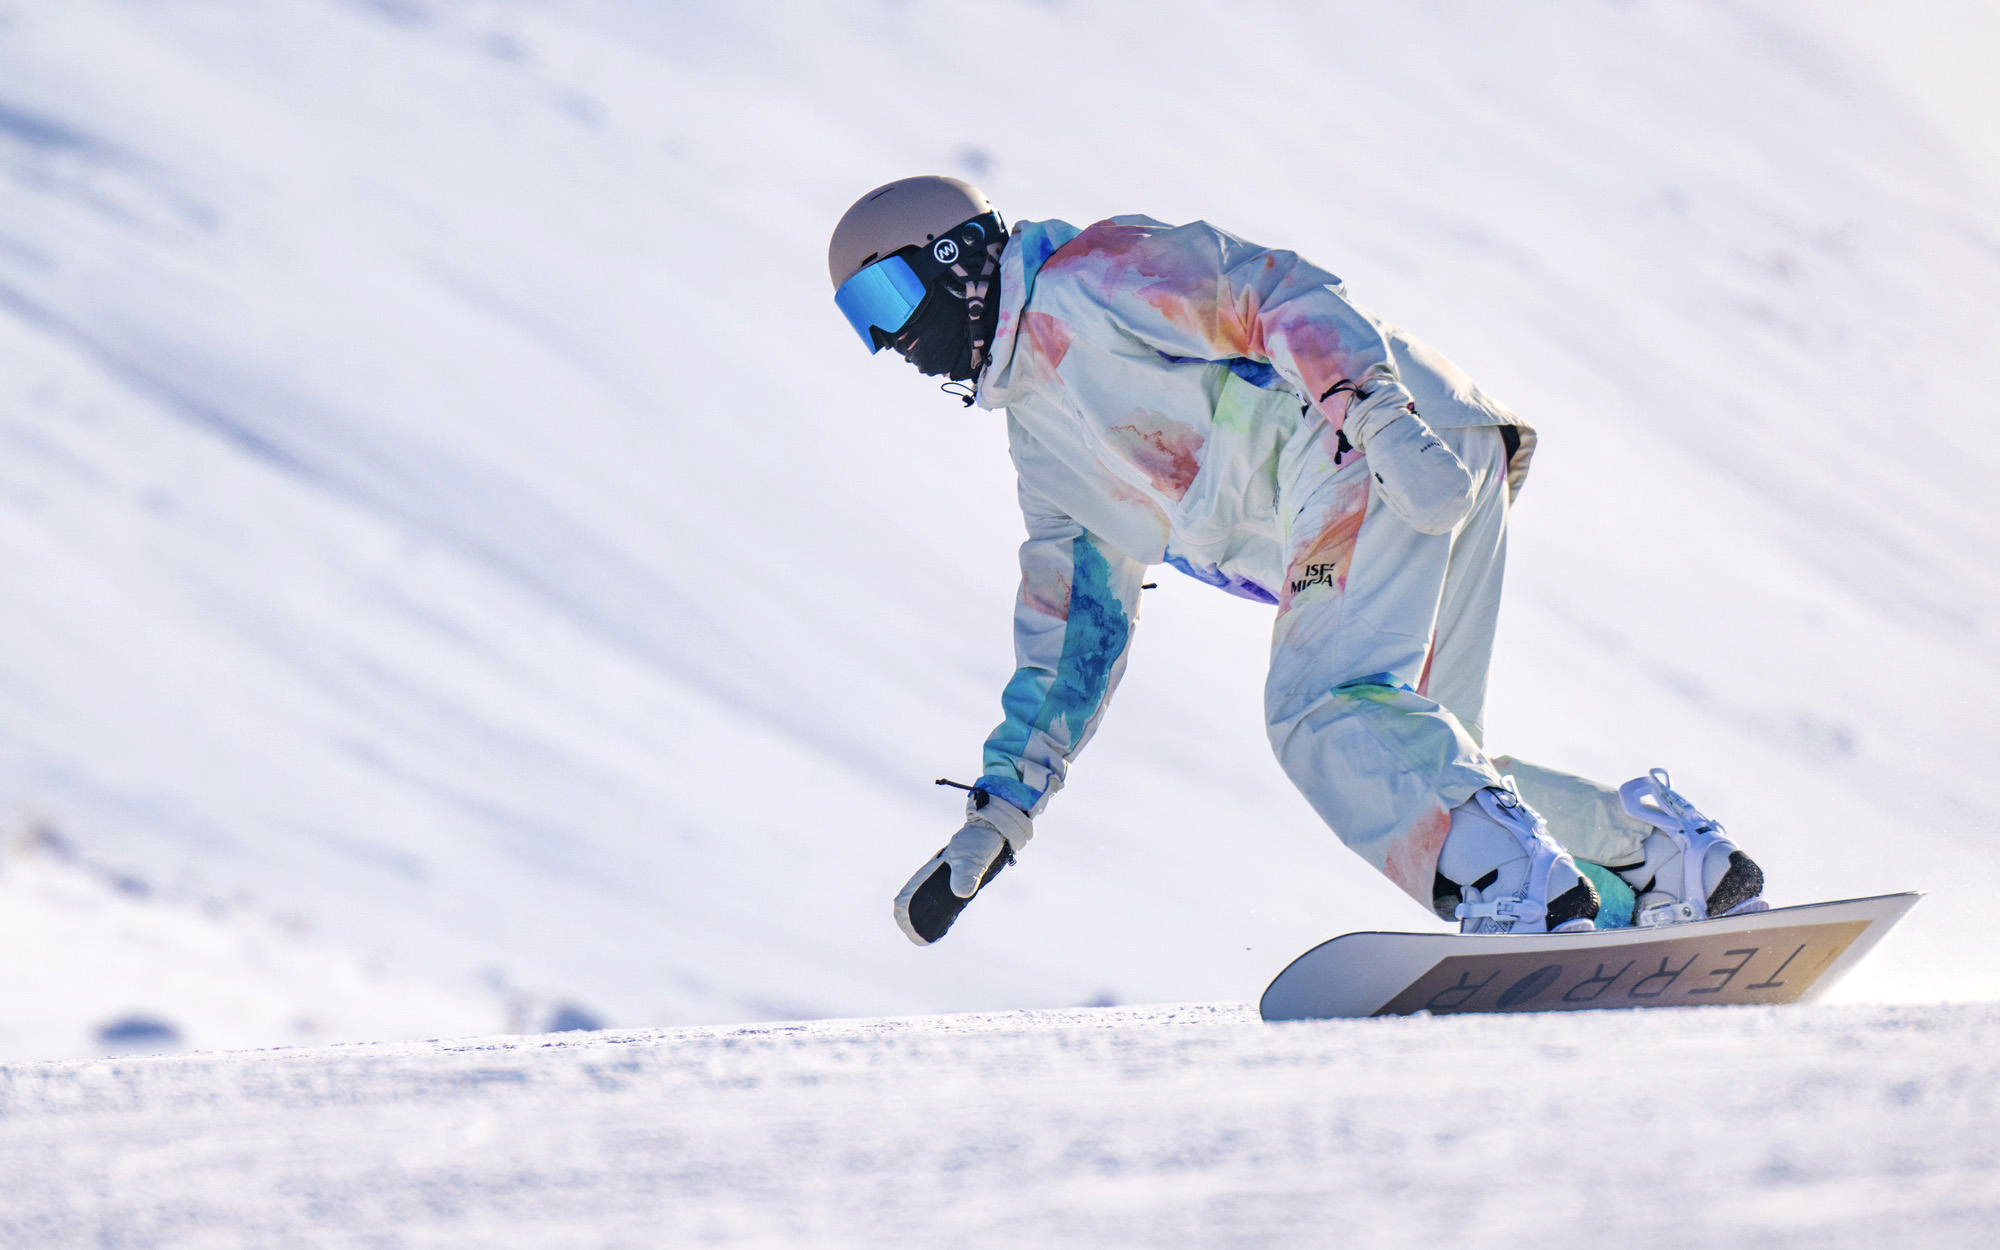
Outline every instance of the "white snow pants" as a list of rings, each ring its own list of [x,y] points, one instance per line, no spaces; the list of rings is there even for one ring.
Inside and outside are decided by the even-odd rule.
[[[1482,717],[1504,571],[1508,502],[1504,440],[1499,427],[1438,430],[1474,476],[1478,498],[1468,518],[1449,534],[1425,535],[1401,520],[1372,491],[1367,459],[1321,429],[1300,430],[1281,463],[1280,515],[1291,518],[1285,537],[1287,563],[1266,690],[1267,731],[1287,774],[1343,842],[1429,908],[1438,855],[1449,828],[1450,810],[1506,773],[1548,821],[1555,839],[1580,858],[1611,866],[1637,863],[1646,828],[1623,814],[1613,787],[1482,751]]]

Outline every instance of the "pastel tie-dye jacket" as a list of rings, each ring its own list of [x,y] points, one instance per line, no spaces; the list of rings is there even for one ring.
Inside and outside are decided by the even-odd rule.
[[[1017,670],[1003,693],[1004,721],[987,740],[980,788],[1034,815],[1061,785],[1069,762],[1091,736],[1123,669],[1146,565],[1163,563],[1234,594],[1275,605],[1285,561],[1277,499],[1301,452],[1292,441],[1306,403],[1320,404],[1336,432],[1354,392],[1404,387],[1434,429],[1507,424],[1522,432],[1509,484],[1517,490],[1532,450],[1532,431],[1444,359],[1350,304],[1339,279],[1290,252],[1259,247],[1203,222],[1174,227],[1144,216],[1120,216],[1080,230],[1062,221],[1018,222],[1003,257],[999,314],[992,363],[980,379],[976,402],[986,409],[1005,407],[1028,539],[1021,550],[1022,582],[1015,614]]]

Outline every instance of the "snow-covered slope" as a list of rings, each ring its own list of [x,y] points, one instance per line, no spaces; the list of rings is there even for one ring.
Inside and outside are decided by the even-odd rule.
[[[1007,673],[1016,518],[997,420],[963,412],[896,361],[863,356],[829,305],[820,257],[827,226],[860,190],[921,169],[975,176],[1011,217],[1202,216],[1340,271],[1358,300],[1434,342],[1542,428],[1545,447],[1522,503],[1490,728],[1495,748],[1614,779],[1663,763],[1768,866],[1779,902],[1916,887],[1937,890],[1847,992],[1924,998],[2000,993],[1986,941],[2000,680],[1992,422],[2000,280],[2000,152],[1988,74],[1997,20],[1980,6],[1443,4],[689,4],[618,0],[210,0],[178,5],[0,3],[0,795],[89,855],[152,887],[298,917],[319,941],[500,1006],[505,985],[632,1025],[1122,1000],[1246,999],[1298,949],[1341,929],[1432,924],[1331,840],[1268,759],[1258,712],[1266,613],[1166,576],[1118,705],[1025,862],[939,950],[913,951],[887,921],[888,896],[953,826],[958,804],[929,780],[971,773]],[[166,995],[131,1008],[199,1023]]]
[[[365,958],[312,938],[292,918],[262,914],[243,902],[157,891],[138,879],[82,859],[56,835],[41,829],[0,857],[0,949],[7,951],[6,1008],[0,1015],[0,1059],[97,1051],[119,1054],[184,1048],[214,1049],[375,1036],[526,1031],[590,1024],[575,1005],[542,1001],[525,991],[499,983],[464,990],[415,976],[383,957]]]
[[[0,1071],[0,1237],[34,1247],[633,1247],[1414,1247],[1511,1244],[1569,1248],[1950,1248],[1987,1246],[2000,1208],[2000,1008],[1979,1006],[1706,1009],[1262,1025],[1244,1009],[1200,1007],[1080,1010],[332,1048],[26,1066]]]

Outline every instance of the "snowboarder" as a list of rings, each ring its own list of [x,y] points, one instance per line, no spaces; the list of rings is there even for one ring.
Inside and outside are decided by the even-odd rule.
[[[836,303],[873,353],[887,346],[971,404],[1005,410],[1027,532],[1015,618],[1017,663],[961,828],[895,898],[897,924],[920,946],[939,940],[971,899],[1028,844],[1038,815],[1097,726],[1125,664],[1147,566],[1161,564],[1277,610],[1266,702],[1270,741],[1285,771],[1341,840],[1417,900],[1471,933],[1577,932],[1603,925],[1675,923],[1761,908],[1762,871],[1655,770],[1617,789],[1482,750],[1482,713],[1504,564],[1507,514],[1535,451],[1535,431],[1434,351],[1350,302],[1340,279],[1290,252],[1257,246],[1201,221],[1175,227],[1144,216],[1118,216],[1080,229],[1058,220],[1004,224],[980,191],[957,179],[927,176],[894,181],[863,196],[837,223],[828,252]]]

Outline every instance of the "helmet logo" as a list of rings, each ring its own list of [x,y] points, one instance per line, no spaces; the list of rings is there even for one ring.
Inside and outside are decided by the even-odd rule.
[[[950,265],[958,259],[960,249],[956,241],[949,236],[936,241],[932,248],[933,257],[940,263]]]

